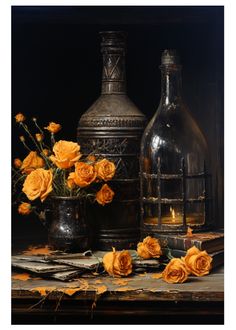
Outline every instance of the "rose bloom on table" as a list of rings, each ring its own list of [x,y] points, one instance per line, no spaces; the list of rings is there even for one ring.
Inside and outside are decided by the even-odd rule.
[[[33,203],[38,201],[43,202],[51,196],[87,198],[92,202],[96,202],[103,206],[109,203],[111,203],[115,194],[107,183],[114,177],[116,170],[115,164],[108,160],[92,154],[86,156],[81,153],[81,149],[79,144],[75,142],[63,140],[55,141],[56,134],[63,128],[59,123],[51,122],[42,129],[38,123],[36,117],[32,118],[32,123],[34,126],[34,134],[26,123],[26,116],[19,112],[15,117],[16,122],[26,135],[20,135],[20,140],[27,152],[24,160],[18,157],[13,160],[13,193],[17,196],[15,202],[18,206],[18,212],[23,215],[27,215],[34,211],[37,213],[36,208]]]
[[[187,250],[185,257],[178,258],[168,257],[169,261],[166,265],[160,261],[161,266],[165,266],[164,270],[158,274],[154,274],[156,279],[161,279],[170,284],[176,284],[183,283],[189,280],[189,275],[200,276],[207,276],[212,268],[212,258],[206,251],[202,251],[194,246]],[[117,277],[124,277],[132,275],[133,267],[132,268],[133,260],[128,250],[117,251],[113,247],[111,252],[106,253],[103,258],[103,266],[105,270],[110,276]],[[160,258],[163,254],[159,240],[148,235],[143,241],[138,243],[136,252],[139,258],[144,259]]]

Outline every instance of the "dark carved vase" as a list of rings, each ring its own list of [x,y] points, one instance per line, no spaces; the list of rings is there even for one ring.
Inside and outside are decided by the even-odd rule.
[[[52,203],[51,208],[51,216],[50,222],[48,225],[48,239],[49,245],[55,249],[66,251],[82,252],[90,248],[90,241],[89,234],[88,225],[86,221],[86,203],[84,199],[80,199],[76,197],[54,197],[50,199]]]
[[[125,57],[126,45],[125,34],[121,32],[106,31],[101,33],[102,40],[101,47],[103,58],[102,91],[101,95],[97,100],[80,118],[78,129],[78,141],[84,154],[94,153],[113,161],[116,165],[116,174],[112,181],[107,182],[115,193],[115,197],[112,203],[103,207],[97,204],[91,205],[89,213],[93,221],[96,234],[96,247],[105,250],[110,250],[113,245],[118,249],[135,247],[140,235],[139,180],[139,165],[140,143],[141,138],[146,121],[145,117],[128,97],[126,93]]]

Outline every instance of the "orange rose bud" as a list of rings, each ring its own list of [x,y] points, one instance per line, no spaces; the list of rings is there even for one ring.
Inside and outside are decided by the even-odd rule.
[[[19,214],[26,215],[30,214],[31,212],[31,204],[24,202],[19,205],[18,210]]]
[[[87,155],[87,160],[91,162],[95,162],[96,161],[96,157],[93,155],[89,155],[88,157]]]
[[[19,158],[15,158],[17,159],[14,159],[14,165],[16,168],[20,168],[22,166],[22,162]]]
[[[188,278],[188,275],[189,273],[184,262],[179,258],[174,258],[170,260],[170,261],[167,265],[162,273],[162,279],[168,283],[181,283],[185,282]]]
[[[93,165],[88,164],[83,162],[78,162],[75,164],[74,181],[79,187],[85,187],[89,185],[96,180],[96,172]]]
[[[50,122],[48,126],[43,128],[45,129],[52,133],[56,133],[61,129],[61,125],[54,122]]]
[[[209,274],[210,271],[212,267],[212,257],[208,255],[209,254],[205,251],[201,251],[197,248],[194,246],[189,249],[188,250],[185,257],[182,257],[183,262],[184,261],[189,272],[197,276],[203,276]]]
[[[22,173],[28,174],[34,170],[38,168],[40,168],[44,167],[45,163],[43,159],[42,158],[38,156],[36,151],[31,151],[28,155],[23,161],[21,167]]]
[[[55,154],[50,156],[50,160],[59,168],[63,169],[67,169],[75,165],[76,162],[81,158],[80,147],[77,143],[69,141],[59,140],[61,141],[56,142],[53,147],[53,153]]]
[[[22,142],[25,142],[25,137],[23,136],[21,136],[19,137]]]
[[[49,154],[49,150],[47,149],[43,149],[43,151],[42,151],[45,157],[46,155],[46,158]]]
[[[109,275],[117,277],[123,276],[127,276],[132,273],[132,259],[130,253],[126,250],[120,252],[116,252],[114,247],[112,252],[110,252],[106,253],[103,258],[103,264],[104,268],[107,272]]]
[[[68,177],[67,180],[67,185],[69,189],[73,189],[76,185],[74,180],[75,176],[75,172],[71,172]]]
[[[35,135],[37,141],[40,142],[43,140],[43,134],[37,133]]]
[[[31,172],[26,178],[24,182],[22,191],[24,192],[29,200],[34,200],[38,198],[40,198],[41,202],[43,202],[51,191],[53,190],[52,185],[53,175],[51,170],[47,170],[40,168]]]
[[[104,159],[100,161],[99,161],[95,164],[95,168],[97,172],[97,176],[98,178],[103,180],[106,181],[110,180],[114,177],[116,168],[114,163],[107,160],[108,159]]]
[[[97,192],[96,197],[96,201],[103,206],[106,204],[111,203],[115,194],[110,187],[106,184],[104,184],[101,189]]]
[[[15,117],[16,122],[20,123],[21,122],[25,121],[26,118],[25,117],[22,113],[18,113]]]
[[[138,255],[144,259],[157,258],[159,258],[162,254],[161,246],[160,245],[158,239],[148,236],[142,241],[144,242],[139,242],[137,246],[137,251]]]

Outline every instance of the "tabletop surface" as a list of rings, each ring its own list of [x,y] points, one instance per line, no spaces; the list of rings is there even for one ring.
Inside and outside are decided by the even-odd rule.
[[[124,278],[114,278],[107,275],[84,275],[70,282],[63,282],[56,280],[31,277],[26,280],[18,279],[13,272],[12,287],[12,297],[18,299],[46,296],[51,299],[56,299],[62,295],[62,299],[86,299],[94,297],[97,294],[100,298],[108,300],[128,300],[141,301],[150,300],[154,301],[163,300],[170,301],[174,300],[181,301],[224,301],[224,276],[223,267],[219,267],[211,272],[208,276],[200,277],[190,276],[188,281],[182,284],[169,284],[160,279],[158,273],[145,273],[137,274]]]

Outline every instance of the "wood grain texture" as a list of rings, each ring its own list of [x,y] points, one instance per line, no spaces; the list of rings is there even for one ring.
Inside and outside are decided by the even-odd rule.
[[[190,277],[188,282],[181,284],[169,284],[160,279],[155,279],[151,277],[152,273],[148,273],[143,276],[135,275],[125,279],[129,282],[125,286],[128,290],[120,291],[121,286],[114,283],[114,278],[107,276],[85,277],[89,287],[87,289],[76,292],[72,297],[63,296],[63,299],[88,300],[93,300],[97,289],[96,280],[101,280],[102,285],[106,286],[107,289],[100,298],[106,301],[191,301],[219,301],[223,302],[224,298],[224,280],[223,269],[221,268],[204,277]],[[55,287],[48,297],[48,299],[58,299],[61,295],[61,289],[65,287],[65,283],[53,280],[40,280],[36,281],[30,280],[26,281],[12,280],[12,296],[14,299],[39,298],[41,294],[31,291],[36,287]],[[81,287],[81,277],[80,280],[75,280],[66,285],[67,288]]]

